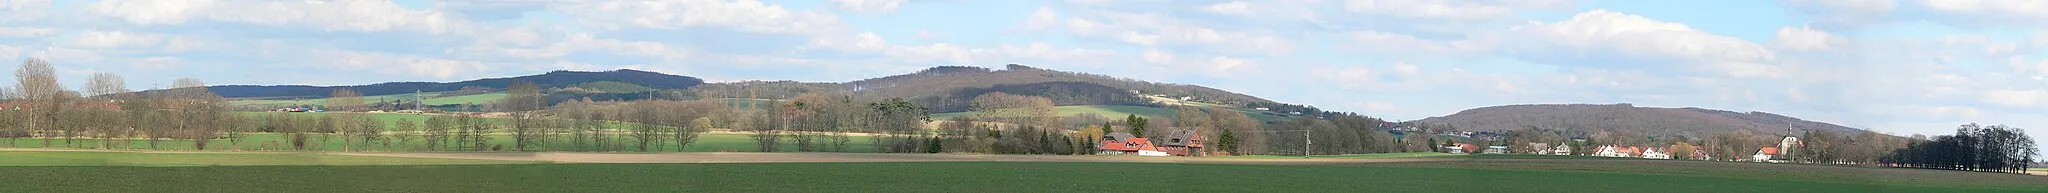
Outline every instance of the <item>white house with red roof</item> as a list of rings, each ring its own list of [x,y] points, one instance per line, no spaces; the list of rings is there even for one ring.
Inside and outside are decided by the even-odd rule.
[[[1164,151],[1160,151],[1159,147],[1155,145],[1146,138],[1136,137],[1127,133],[1113,133],[1104,136],[1098,149],[1097,155],[1128,155],[1151,156],[1170,156],[1172,155]]]

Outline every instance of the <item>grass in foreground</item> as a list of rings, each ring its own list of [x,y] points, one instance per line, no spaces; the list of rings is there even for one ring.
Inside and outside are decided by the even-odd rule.
[[[9,186],[0,186],[0,192],[267,192],[280,191],[415,192],[801,192],[829,191],[842,192],[1106,192],[1114,191],[1173,192],[1492,192],[1507,190],[1518,192],[2023,192],[2048,190],[2048,186],[1999,186],[1928,183],[1879,183],[1868,181],[1829,181],[1799,178],[1766,178],[1638,173],[1375,166],[1300,166],[1112,163],[1004,163],[968,162],[960,163],[787,163],[765,164],[556,164],[522,165],[165,167],[0,167],[0,173],[29,175],[8,175]]]
[[[240,166],[263,165],[441,165],[464,164],[529,164],[542,162],[447,159],[406,158],[332,155],[305,153],[147,153],[125,152],[30,152],[0,151],[0,166]]]
[[[1322,159],[1326,158],[1347,159],[1365,159],[1388,158],[1413,158],[1436,157],[1449,157],[1468,156],[1465,154],[1455,154],[1431,152],[1411,152],[1409,153],[1390,153],[1368,154],[1331,155],[1318,155],[1312,156],[1309,158]],[[1223,158],[1243,158],[1266,159],[1305,159],[1301,156],[1277,155],[1249,155],[1245,156],[1232,156]]]
[[[682,148],[686,152],[758,152],[759,148],[748,134],[705,133],[699,136],[698,141]],[[253,133],[238,144],[231,144],[226,140],[214,140],[210,142],[208,150],[217,151],[227,150],[240,151],[289,151],[288,141],[282,134]],[[41,138],[16,138],[10,147],[4,138],[0,138],[0,147],[79,149],[92,149],[100,146],[101,141],[97,139],[85,140],[74,140],[68,146],[63,138],[53,139],[50,146],[44,146]],[[344,144],[339,135],[330,135],[324,140],[316,135],[307,149],[330,151],[342,151]],[[872,136],[848,136],[851,140],[844,152],[877,152]],[[578,148],[564,138],[547,144],[530,147],[529,151],[574,151]],[[194,142],[190,140],[159,140],[158,150],[194,150]],[[491,135],[486,147],[494,145],[502,147],[502,151],[513,151],[516,144],[511,135],[505,134]],[[116,150],[150,150],[147,140],[138,140],[130,141],[117,139],[112,142],[117,145]],[[370,147],[372,151],[448,151],[446,150],[430,150],[414,147],[384,147],[380,144],[374,147]],[[663,152],[676,152],[675,144],[671,141],[663,143],[650,145],[650,151]],[[617,139],[625,144],[629,151],[638,151],[637,144],[629,137],[620,134]],[[784,152],[792,152],[798,150],[792,142],[784,142],[780,149]],[[411,145],[416,146],[424,144],[417,136]]]

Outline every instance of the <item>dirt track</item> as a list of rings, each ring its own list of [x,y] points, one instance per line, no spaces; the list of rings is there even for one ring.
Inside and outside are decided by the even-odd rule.
[[[622,154],[614,153],[563,153],[545,152],[541,153],[335,153],[342,155],[424,158],[470,159],[528,161],[542,161],[562,163],[784,163],[807,162],[1122,162],[1145,163],[1204,163],[1227,164],[1337,164],[1448,161],[1463,160],[1458,158],[1398,158],[1376,159],[1268,159],[1222,158],[1152,157],[1120,156],[1064,156],[1018,155],[954,154],[898,154],[876,153],[749,153],[727,152],[695,153]]]

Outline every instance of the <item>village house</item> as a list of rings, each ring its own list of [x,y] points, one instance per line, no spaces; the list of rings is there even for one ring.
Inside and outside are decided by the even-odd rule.
[[[1506,154],[1508,151],[1508,146],[1489,146],[1484,151],[1483,149],[1482,154]]]
[[[1189,131],[1171,133],[1159,150],[1173,156],[1205,156],[1204,151],[1203,139],[1197,132]]]
[[[1573,147],[1566,144],[1559,144],[1557,147],[1549,149],[1551,150],[1550,155],[1572,155],[1573,151]]]
[[[1671,159],[1671,157],[1668,153],[1664,148],[1650,147],[1642,148],[1641,158],[1652,159]]]
[[[1751,160],[1755,162],[1776,162],[1775,157],[1780,154],[1779,148],[1775,147],[1763,147],[1752,155]]]
[[[1551,153],[1550,146],[1546,143],[1528,143],[1528,152],[1523,152],[1529,154],[1545,155]]]
[[[1136,137],[1128,133],[1113,133],[1104,136],[1100,144],[1097,154],[1102,155],[1128,155],[1151,156],[1170,156],[1166,152],[1160,151],[1149,139]]]

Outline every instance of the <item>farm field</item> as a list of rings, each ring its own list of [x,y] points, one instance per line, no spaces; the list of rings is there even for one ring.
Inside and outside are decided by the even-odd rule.
[[[1092,113],[1112,119],[1120,119],[1127,115],[1136,114],[1134,115],[1157,117],[1171,117],[1177,113],[1173,109],[1137,106],[1113,105],[1075,105],[1073,106],[1058,106],[1054,107],[1055,114],[1062,117],[1073,116],[1085,113]],[[961,112],[934,114],[930,116],[935,120],[942,120],[953,117],[964,116],[972,116],[979,112]],[[1246,115],[1254,119],[1265,121],[1279,121],[1285,119],[1284,117],[1261,114],[1246,111]]]
[[[1243,192],[1497,192],[1508,186],[1519,192],[2015,192],[2048,192],[2048,178],[2022,175],[1925,170],[1788,165],[1740,166],[1749,164],[1651,160],[1520,159],[1515,157],[1473,156],[1466,160],[1450,161],[1321,165],[1273,165],[1077,162],[953,162],[654,164],[369,165],[365,166],[297,165],[178,167],[130,167],[28,166],[0,167],[0,173],[30,174],[0,188],[0,192],[127,192],[150,191],[198,192],[257,192],[283,190],[406,192],[680,192],[801,192],[825,190],[852,192],[984,192],[992,190],[1024,192],[1100,192],[1136,190],[1166,192],[1194,191]],[[1632,165],[1671,166],[1673,171],[1643,170]],[[1621,169],[1589,170],[1580,167],[1618,164]],[[293,154],[262,154],[249,156],[302,156]],[[1914,176],[1872,176],[1883,174],[1910,174]]]
[[[485,104],[495,102],[503,98],[507,94],[500,92],[446,97],[438,97],[440,92],[426,92],[421,94],[425,97],[424,101],[425,105],[469,104]],[[314,98],[310,99],[295,100],[283,99],[240,99],[230,100],[230,105],[324,105],[327,98]],[[367,101],[376,101],[380,99],[395,100],[403,99],[409,101],[416,96],[412,93],[369,96],[362,96]]]
[[[713,133],[701,134],[697,141],[682,149],[687,152],[758,152],[758,148],[748,134]],[[230,144],[227,140],[219,139],[209,142],[207,150],[214,151],[232,150],[237,151],[287,151],[291,148],[283,134],[253,133],[238,144]],[[0,143],[0,147],[65,149],[89,149],[99,147],[101,140],[81,140],[73,141],[75,145],[65,145],[64,139],[53,139],[50,146],[44,146],[41,138],[19,138],[13,140],[12,146]],[[329,151],[341,151],[344,144],[339,135],[312,135],[311,139],[314,143],[307,148]],[[875,152],[874,140],[869,136],[848,136],[851,140],[844,152]],[[194,150],[194,142],[190,140],[160,140],[158,146],[160,150],[170,150],[185,151]],[[515,142],[509,134],[491,135],[486,147],[495,145],[501,147],[501,151],[512,151]],[[114,144],[128,144],[113,148],[119,150],[148,150],[150,146],[146,140],[137,140],[131,141],[115,139]],[[537,147],[530,147],[530,151],[553,151],[576,150],[576,146],[567,142],[558,142]],[[665,152],[676,152],[674,144],[670,142],[650,146],[650,151]],[[370,151],[433,151],[422,149],[411,149],[376,146]],[[626,142],[625,147],[627,151],[638,151],[637,146],[630,137],[619,135],[619,140]],[[780,149],[786,152],[798,150],[793,143],[785,142]],[[423,144],[415,138],[414,144]],[[329,136],[325,141],[320,136]]]
[[[384,157],[331,155],[311,153],[150,153],[128,152],[79,152],[57,151],[0,151],[0,167],[11,166],[240,166],[263,165],[444,165],[467,164],[521,164],[544,163],[531,161],[512,161]]]
[[[1431,152],[1414,152],[1412,153],[1391,153],[1369,154],[1333,155],[1317,155],[1306,158],[1299,156],[1273,155],[1252,155],[1224,157],[1227,158],[1241,158],[1264,159],[1364,159],[1387,158],[1417,158],[1444,157],[1465,156],[1465,154],[1455,154]]]

